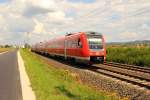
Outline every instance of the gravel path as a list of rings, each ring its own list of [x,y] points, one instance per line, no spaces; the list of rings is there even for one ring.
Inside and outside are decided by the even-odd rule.
[[[138,87],[140,86],[133,85],[129,83],[124,82],[114,78],[108,77],[104,75],[98,74],[88,70],[84,67],[83,68],[75,67],[65,64],[64,64],[61,62],[51,59],[41,56],[40,56],[44,61],[50,65],[54,66],[52,67],[60,68],[64,69],[68,71],[68,70],[73,74],[71,75],[77,79],[77,81],[78,81],[83,84],[87,84],[87,85],[96,89],[100,89],[105,91],[113,93],[117,93],[119,96],[123,98],[124,97],[128,97],[129,99],[136,100],[150,100],[150,90],[148,90],[144,88]]]

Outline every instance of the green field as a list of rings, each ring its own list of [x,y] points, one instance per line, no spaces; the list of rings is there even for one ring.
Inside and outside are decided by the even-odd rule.
[[[143,66],[150,67],[150,46],[139,46],[141,47],[137,46],[107,46],[107,61],[117,62],[119,63],[130,64],[139,66]]]
[[[85,85],[78,82],[71,74],[71,73],[62,69],[57,69],[52,66],[45,63],[41,58],[25,49],[23,50],[22,48],[21,53],[21,54],[24,60],[26,68],[26,70],[31,81],[32,87],[35,92],[37,99],[38,100],[116,100],[118,97],[112,93],[106,93],[102,91],[93,89]]]

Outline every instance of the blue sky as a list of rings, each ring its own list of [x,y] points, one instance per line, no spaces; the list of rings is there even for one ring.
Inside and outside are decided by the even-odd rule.
[[[7,0],[0,0],[0,3],[2,3],[6,1]]]
[[[5,3],[10,1],[12,0],[0,0],[0,3]]]
[[[106,38],[106,41],[109,42],[119,41],[119,42],[139,40],[150,40],[150,0],[0,0],[0,44],[5,43],[18,44],[22,44],[29,36],[31,44],[41,41],[47,40],[63,35],[68,32],[89,31],[94,31],[98,32],[103,33]],[[30,32],[30,36],[25,35]]]

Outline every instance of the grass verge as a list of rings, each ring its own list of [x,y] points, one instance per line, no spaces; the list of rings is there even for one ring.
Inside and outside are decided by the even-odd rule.
[[[62,69],[57,69],[43,62],[43,60],[36,55],[30,52],[26,49],[21,49],[21,54],[23,58],[25,64],[26,70],[31,82],[32,87],[35,92],[37,99],[38,100],[115,100],[118,98],[117,96],[112,94],[112,95],[105,93],[101,91],[90,88],[88,86],[81,84],[75,80],[75,78],[71,76],[71,75],[69,72]]]

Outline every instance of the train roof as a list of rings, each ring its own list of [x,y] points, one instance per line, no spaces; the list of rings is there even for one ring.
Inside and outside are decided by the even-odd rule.
[[[90,32],[84,32],[88,35],[102,35],[102,33],[98,32],[88,31]]]
[[[66,35],[67,36],[75,35],[84,34],[88,36],[89,36],[89,37],[94,35],[95,36],[102,37],[102,34],[99,32],[90,31],[86,32],[74,32],[68,33],[64,36],[58,37],[60,38],[54,38],[47,41],[40,42],[35,44],[35,45],[44,44],[48,42],[55,41],[57,41],[58,39],[61,40],[59,39],[64,39]]]
[[[102,33],[98,32],[89,31],[87,32],[80,32],[68,33],[65,35],[67,36],[79,34],[83,34],[83,33],[87,35],[97,35],[102,36]]]

